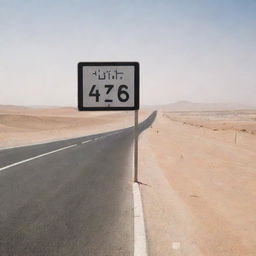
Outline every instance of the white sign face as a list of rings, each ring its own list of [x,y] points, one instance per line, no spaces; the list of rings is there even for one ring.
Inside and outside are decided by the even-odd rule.
[[[79,110],[134,110],[139,108],[139,64],[137,63],[122,62],[116,63],[117,62],[103,63],[85,63],[78,63],[78,104]]]

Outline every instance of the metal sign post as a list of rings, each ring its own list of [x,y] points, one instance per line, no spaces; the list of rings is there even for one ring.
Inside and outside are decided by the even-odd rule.
[[[134,121],[134,182],[138,182],[138,110],[135,110]]]
[[[139,98],[139,62],[80,62],[78,65],[78,109],[81,111],[114,111],[135,110],[134,139],[134,181],[138,183],[138,120]]]

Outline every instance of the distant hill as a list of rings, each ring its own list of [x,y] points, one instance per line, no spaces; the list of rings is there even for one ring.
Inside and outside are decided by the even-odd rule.
[[[222,103],[196,103],[188,101],[178,101],[178,102],[160,106],[157,107],[163,110],[170,111],[210,111],[239,110],[252,109],[256,109],[256,107],[249,106],[240,104]]]

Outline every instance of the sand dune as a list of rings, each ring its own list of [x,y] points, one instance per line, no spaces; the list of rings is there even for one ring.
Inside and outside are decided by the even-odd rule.
[[[85,136],[91,134],[109,131],[124,128],[133,125],[133,112],[79,112],[77,109],[69,107],[55,108],[35,108],[12,106],[0,106],[0,147],[5,147],[30,144],[41,142],[80,136]],[[147,113],[142,113],[141,118],[145,117]]]

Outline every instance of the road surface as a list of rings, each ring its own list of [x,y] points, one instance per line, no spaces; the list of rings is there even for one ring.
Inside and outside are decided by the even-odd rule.
[[[38,145],[0,150],[0,256],[48,256],[57,255],[62,256],[109,255],[133,255],[133,208],[132,185],[132,161],[133,127],[107,133]],[[156,116],[155,112],[139,125],[139,133],[148,128],[153,122]]]

